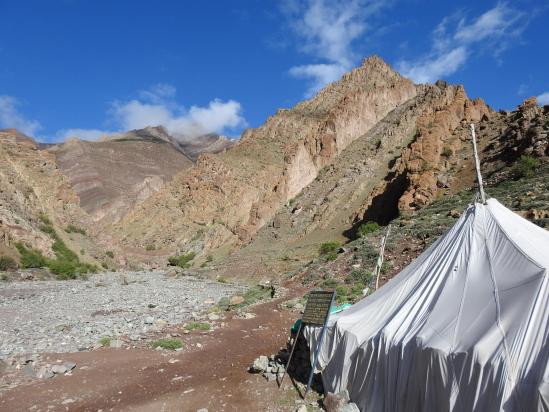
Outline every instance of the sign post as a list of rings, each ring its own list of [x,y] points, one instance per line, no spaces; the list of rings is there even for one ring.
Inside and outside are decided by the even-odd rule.
[[[309,293],[308,298],[298,331],[291,350],[284,374],[281,379],[280,386],[289,367],[295,348],[298,339],[302,329],[303,325],[322,326],[322,328],[314,352],[311,372],[309,377],[306,391],[303,397],[305,399],[312,383],[312,381],[318,358],[319,351],[324,337],[326,328],[329,318],[331,306],[333,305],[335,299],[336,293],[335,291],[313,291]]]

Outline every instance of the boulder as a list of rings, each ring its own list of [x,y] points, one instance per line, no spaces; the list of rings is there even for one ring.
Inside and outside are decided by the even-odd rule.
[[[261,355],[259,358],[255,359],[251,368],[252,372],[265,372],[269,366],[269,361],[267,356]]]

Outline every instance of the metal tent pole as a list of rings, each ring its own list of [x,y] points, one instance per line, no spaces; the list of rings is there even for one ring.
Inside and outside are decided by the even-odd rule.
[[[474,156],[475,160],[475,165],[477,177],[481,199],[483,204],[486,204],[486,201],[482,177],[480,169],[480,163],[477,150],[476,139],[475,128],[473,123],[470,124],[471,131],[473,147]]]

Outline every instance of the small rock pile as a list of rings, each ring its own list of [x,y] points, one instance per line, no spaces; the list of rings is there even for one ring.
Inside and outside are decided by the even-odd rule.
[[[249,371],[253,373],[261,373],[268,381],[273,381],[283,376],[290,354],[295,334],[288,340],[285,348],[281,348],[278,354],[268,356],[263,355],[255,359]],[[297,341],[292,359],[289,367],[287,371],[290,376],[296,381],[303,384],[307,383],[311,371],[310,358],[310,351],[306,339],[301,335]],[[312,388],[321,394],[323,391],[320,375],[318,374],[313,377]]]
[[[269,381],[273,381],[279,379],[281,379],[284,374],[285,370],[285,364],[287,360],[288,353],[280,351],[278,355],[272,355],[268,357],[263,355],[254,360],[253,364],[250,368],[250,372],[255,373],[260,373]],[[282,352],[285,355],[280,356]]]
[[[59,360],[52,362],[48,359],[43,359],[39,354],[30,354],[32,355],[15,356],[4,358],[0,358],[0,390],[16,386],[25,381],[29,381],[35,379],[49,379],[61,375],[71,375],[72,371],[76,368],[76,363],[68,361],[63,362]]]

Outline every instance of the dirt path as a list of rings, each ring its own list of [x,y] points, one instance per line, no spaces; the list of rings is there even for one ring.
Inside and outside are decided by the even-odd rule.
[[[182,338],[189,349],[183,352],[169,352],[146,349],[107,349],[95,351],[65,354],[49,354],[50,362],[55,363],[57,359],[74,362],[78,365],[71,376],[61,376],[46,380],[37,381],[8,390],[0,395],[0,411],[99,411],[194,411],[204,407],[211,411],[279,411],[292,410],[297,394],[291,387],[289,379],[285,383],[286,390],[279,390],[275,382],[268,382],[261,376],[248,373],[247,369],[258,355],[274,353],[285,344],[290,326],[297,315],[278,308],[279,299],[249,309],[257,315],[254,319],[240,319],[229,315],[225,321],[225,327],[209,332],[193,333]]]

